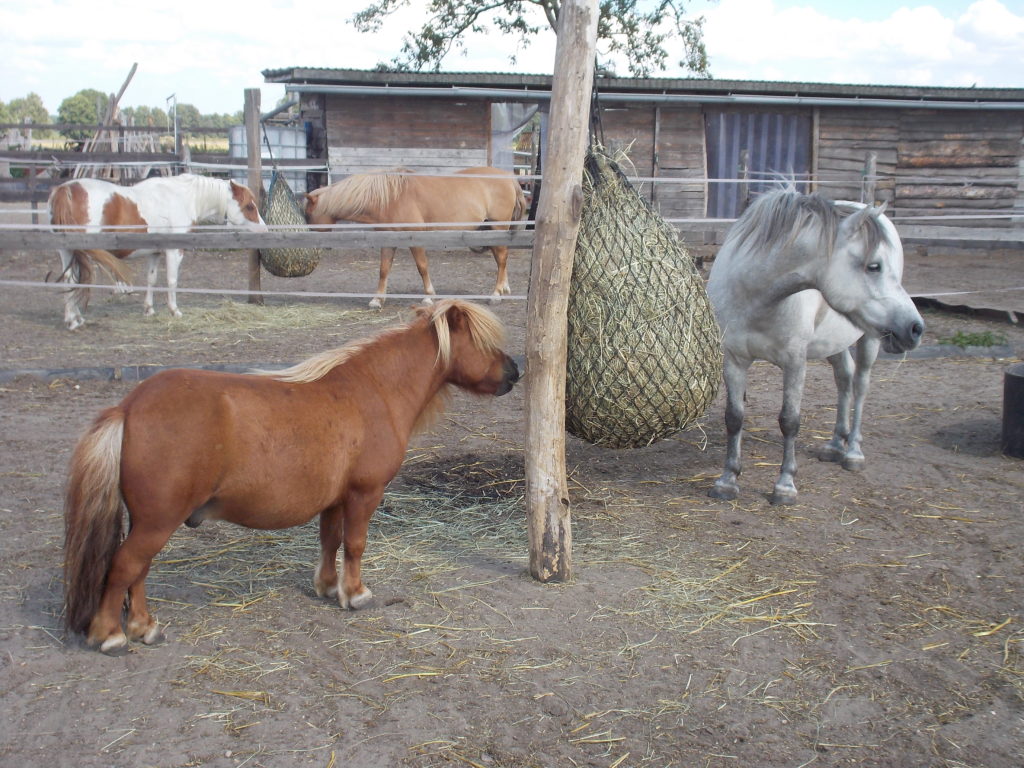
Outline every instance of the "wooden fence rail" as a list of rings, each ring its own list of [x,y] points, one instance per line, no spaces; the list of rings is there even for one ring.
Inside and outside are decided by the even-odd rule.
[[[105,232],[95,233],[0,228],[0,250],[6,249],[27,251],[69,249],[133,250],[143,248],[178,248],[192,250],[220,250],[268,248],[311,247],[342,249],[421,246],[429,250],[459,250],[496,245],[517,249],[533,248],[534,233],[529,230],[501,231],[390,231],[340,230],[332,232],[294,231],[251,232],[245,231],[209,231],[178,233]]]

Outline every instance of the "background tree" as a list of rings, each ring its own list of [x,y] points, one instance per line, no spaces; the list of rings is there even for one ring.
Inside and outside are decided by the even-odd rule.
[[[15,121],[8,107],[0,100],[0,123],[10,123]]]
[[[83,89],[62,101],[58,109],[59,122],[95,126],[99,124],[110,98],[107,94],[95,89]],[[80,140],[93,136],[94,130],[72,130],[63,132],[68,138]]]
[[[598,38],[599,55],[614,60],[600,62],[604,67],[617,61],[625,62],[632,76],[645,77],[667,68],[670,57],[686,70],[699,76],[709,76],[707,55],[703,40],[702,19],[685,19],[683,0],[599,0]],[[562,0],[429,0],[427,20],[419,31],[408,31],[399,54],[392,60],[391,67],[401,70],[439,70],[444,57],[454,49],[466,50],[462,35],[468,32],[484,32],[495,29],[504,34],[517,36],[523,46],[545,28],[555,29]],[[353,16],[352,21],[359,31],[373,33],[379,31],[385,19],[398,9],[410,5],[411,0],[376,0]]]
[[[26,97],[12,99],[7,106],[7,110],[10,117],[10,122],[17,122],[22,123],[29,118],[33,124],[42,125],[51,123],[51,118],[40,96],[34,92],[30,92]],[[35,130],[34,135],[40,138],[47,138],[54,134],[52,130]]]

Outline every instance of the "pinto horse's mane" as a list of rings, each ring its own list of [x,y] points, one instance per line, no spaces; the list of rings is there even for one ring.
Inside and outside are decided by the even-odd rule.
[[[438,360],[446,367],[451,360],[451,331],[449,321],[449,312],[454,309],[459,311],[466,321],[470,337],[477,348],[483,352],[490,353],[503,347],[505,334],[501,321],[490,311],[477,305],[457,299],[439,300],[432,308],[417,308],[415,318],[406,325],[384,331],[376,336],[317,354],[302,362],[280,371],[256,371],[257,374],[292,383],[305,383],[317,381],[338,366],[365,350],[413,328],[425,320],[434,326],[438,341]]]
[[[408,183],[408,177],[413,171],[406,168],[393,168],[388,170],[371,171],[350,176],[312,193],[315,197],[317,213],[341,219],[349,219],[365,212],[374,213],[383,210],[397,197],[401,195]]]
[[[829,259],[834,249],[841,221],[855,211],[845,210],[833,201],[819,194],[801,194],[791,187],[768,191],[757,197],[743,213],[730,231],[727,239],[749,244],[756,243],[760,252],[788,248],[798,236],[813,238],[813,246]],[[862,230],[866,238],[865,255],[873,254],[885,236],[877,214],[863,217]]]

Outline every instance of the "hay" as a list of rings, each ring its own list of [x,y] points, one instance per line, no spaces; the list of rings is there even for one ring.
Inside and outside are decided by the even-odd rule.
[[[676,233],[629,184],[617,165],[597,148],[588,157],[584,182],[585,197],[568,305],[568,348],[566,394],[566,427],[571,434],[598,445],[617,448],[644,446],[684,429],[703,414],[716,395],[721,374],[720,334],[699,273]]]
[[[318,264],[323,252],[321,248],[294,248],[283,248],[260,249],[260,261],[266,270],[277,277],[301,277],[310,274]],[[264,221],[270,225],[306,226],[305,215],[295,200],[294,195],[283,175],[274,172],[263,213]]]

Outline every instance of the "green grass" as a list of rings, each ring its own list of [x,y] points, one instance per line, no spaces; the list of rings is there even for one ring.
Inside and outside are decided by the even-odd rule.
[[[962,348],[975,346],[980,347],[989,347],[1006,344],[1008,339],[1003,335],[989,331],[977,332],[968,332],[958,331],[951,336],[945,337],[938,338],[939,344],[952,345]]]

